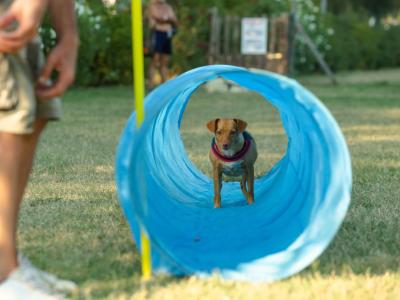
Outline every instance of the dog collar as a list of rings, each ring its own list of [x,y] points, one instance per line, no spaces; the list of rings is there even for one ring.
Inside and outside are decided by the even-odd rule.
[[[215,136],[212,140],[211,147],[211,151],[215,157],[225,162],[234,162],[242,159],[250,149],[252,138],[249,133],[245,132],[243,132],[244,142],[244,144],[241,150],[236,153],[231,157],[224,156],[219,149],[216,143],[215,142]]]

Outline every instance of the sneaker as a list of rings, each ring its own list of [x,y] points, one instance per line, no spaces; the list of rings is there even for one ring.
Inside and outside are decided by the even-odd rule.
[[[42,287],[42,288],[31,282],[26,280],[25,276],[23,276],[21,269],[17,267],[7,278],[7,279],[0,284],[0,299],[5,300],[63,300],[65,299],[63,295],[60,295],[50,291],[48,291],[46,287]]]
[[[18,255],[19,267],[22,271],[25,277],[29,278],[29,280],[35,282],[39,286],[45,286],[49,290],[55,291],[61,293],[71,293],[78,288],[74,282],[60,279],[54,275],[34,267],[28,259],[20,253]]]

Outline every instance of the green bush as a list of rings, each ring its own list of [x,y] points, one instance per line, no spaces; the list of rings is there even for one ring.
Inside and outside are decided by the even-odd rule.
[[[400,66],[400,51],[398,46],[400,43],[400,26],[386,26],[381,24],[374,26],[369,26],[367,16],[356,14],[352,12],[348,12],[337,16],[328,16],[327,21],[335,34],[328,36],[329,51],[325,51],[325,59],[334,71],[343,70],[352,70],[356,69],[361,70]]]
[[[333,30],[327,20],[320,14],[318,6],[316,6],[312,0],[297,0],[297,18],[310,38],[314,43],[320,53],[324,57],[331,48],[329,36],[333,34]],[[299,72],[312,72],[318,69],[318,65],[312,53],[308,47],[303,36],[299,34],[296,35],[295,58],[295,69]]]
[[[131,40],[130,27],[130,11],[121,9],[117,11],[115,7],[111,8],[107,8],[102,5],[90,4],[84,1],[77,1],[77,20],[79,28],[81,42],[79,51],[78,64],[76,79],[77,84],[86,86],[91,85],[122,84],[127,84],[131,82],[132,78],[131,72],[132,66]],[[55,44],[56,40],[56,36],[50,25],[49,20],[45,20],[40,32],[44,43],[44,49],[47,54]]]
[[[298,7],[300,20],[317,47],[333,70],[371,69],[400,66],[400,26],[385,26],[381,24],[373,27],[368,25],[368,15],[350,11],[333,16],[329,14],[321,17],[317,6],[311,0],[298,0]],[[78,61],[77,77],[76,81],[78,85],[85,85],[130,84],[132,79],[131,29],[130,18],[130,2],[123,0],[117,1],[118,5],[107,7],[97,0],[80,0],[76,2],[81,44]],[[280,13],[289,7],[285,1],[252,1],[251,9],[239,1],[235,2],[231,0],[219,1],[171,0],[179,20],[178,32],[173,41],[174,52],[172,58],[172,67],[174,71],[179,73],[195,67],[207,64],[207,56],[210,26],[209,10],[211,6],[217,5],[222,14],[233,14],[247,16]],[[295,65],[298,72],[314,72],[320,69],[315,59],[299,35],[296,45]],[[55,45],[56,36],[47,19],[40,31],[44,42],[45,53],[49,51]],[[144,61],[148,65],[149,59]]]
[[[208,9],[203,8],[203,9],[194,10],[189,7],[181,7],[179,10],[179,23],[178,32],[173,39],[173,52],[172,61],[174,72],[181,72],[200,66],[207,64],[208,41],[209,37],[209,20],[205,17],[208,13]]]

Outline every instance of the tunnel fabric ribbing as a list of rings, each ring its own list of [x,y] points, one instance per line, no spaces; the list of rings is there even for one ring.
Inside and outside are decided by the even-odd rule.
[[[191,70],[163,84],[147,96],[145,102],[145,120],[140,128],[136,127],[135,112],[129,118],[118,147],[116,165],[116,175],[119,199],[136,241],[140,249],[140,228],[144,228],[151,241],[153,271],[179,275],[194,274],[206,277],[216,271],[224,278],[253,281],[271,281],[287,277],[305,268],[323,252],[333,238],[344,218],[349,205],[352,181],[350,157],[343,135],[331,114],[317,98],[294,80],[273,73],[254,71],[228,65],[212,65]],[[225,182],[222,189],[223,209],[213,209],[213,181],[198,170],[188,157],[179,132],[182,117],[191,94],[204,83],[219,77],[223,78],[260,94],[278,110],[288,139],[287,151],[281,160],[266,174],[255,182],[255,204],[247,206],[238,182]]]

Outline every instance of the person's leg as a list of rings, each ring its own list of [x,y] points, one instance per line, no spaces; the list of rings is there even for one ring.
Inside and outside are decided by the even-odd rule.
[[[162,82],[164,82],[168,80],[169,72],[169,55],[167,54],[162,54],[161,57],[161,72]]]
[[[160,65],[160,53],[154,53],[152,57],[149,69],[149,84],[150,88],[154,88],[155,84],[155,78],[156,72]]]
[[[17,266],[16,247],[16,225],[17,221],[15,217],[17,214],[19,206],[18,196],[19,176],[19,172],[23,150],[27,142],[26,135],[17,135],[5,133],[0,133],[0,282],[4,280]]]
[[[45,119],[39,119],[35,121],[33,126],[34,130],[32,134],[28,136],[28,139],[26,147],[24,150],[23,162],[22,162],[20,170],[21,177],[20,177],[18,190],[19,194],[18,195],[19,199],[23,199],[24,192],[28,182],[29,177],[32,167],[36,148],[39,141],[40,136],[49,121]]]
[[[21,135],[0,132],[0,283],[18,266],[17,257],[16,233],[19,208],[29,176],[38,139],[47,121],[43,120],[35,121],[33,134]]]

